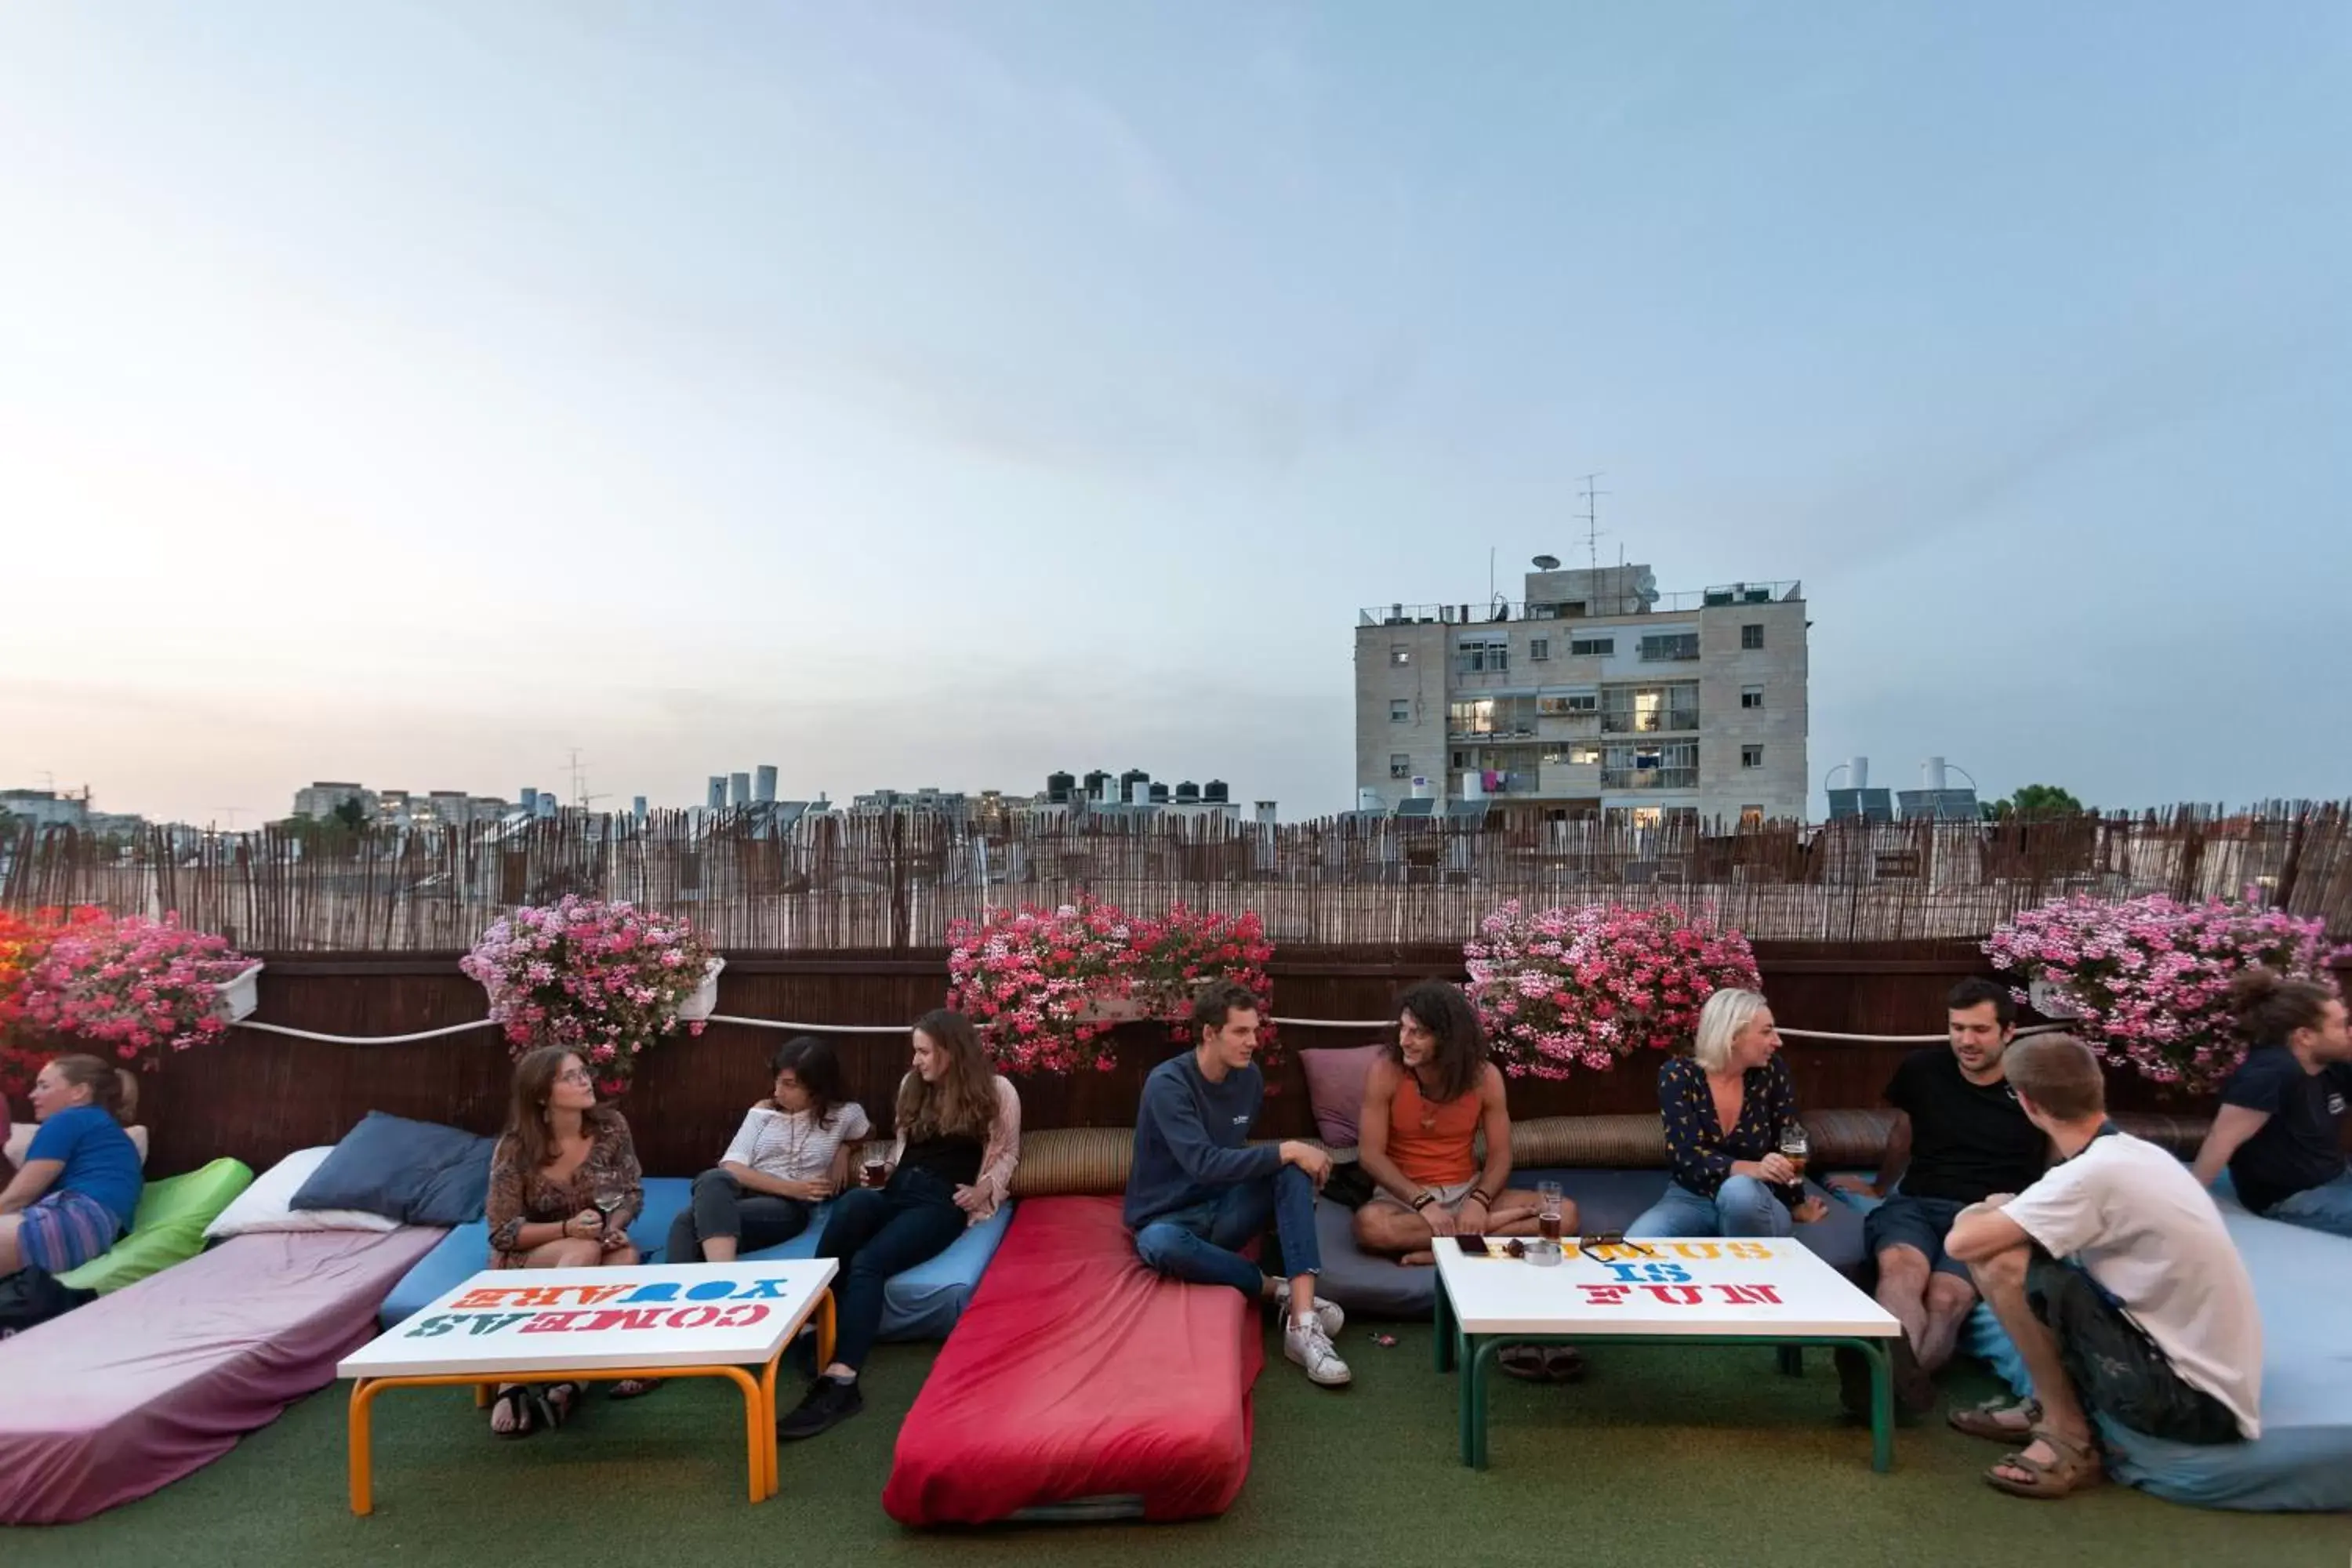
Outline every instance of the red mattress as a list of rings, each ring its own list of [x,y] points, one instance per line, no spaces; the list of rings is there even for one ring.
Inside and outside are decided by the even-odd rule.
[[[1231,1288],[1171,1282],[1140,1265],[1114,1196],[1023,1199],[1007,1235],[901,1428],[883,1504],[904,1525],[974,1524],[1072,1510],[1171,1520],[1220,1514],[1246,1479],[1252,1431],[1251,1390],[1264,1358],[1257,1310]]]
[[[390,1289],[445,1234],[436,1228],[405,1227],[388,1233],[341,1231],[244,1236],[0,1343],[0,1525],[73,1521],[154,1490],[207,1464],[278,1415],[288,1404],[333,1382],[338,1360],[376,1335],[376,1310]]]

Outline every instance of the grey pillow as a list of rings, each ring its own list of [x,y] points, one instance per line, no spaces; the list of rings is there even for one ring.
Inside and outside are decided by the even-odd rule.
[[[294,1210],[355,1209],[412,1225],[454,1226],[483,1218],[493,1140],[450,1127],[372,1111],[347,1135],[294,1196],[290,1205]]]

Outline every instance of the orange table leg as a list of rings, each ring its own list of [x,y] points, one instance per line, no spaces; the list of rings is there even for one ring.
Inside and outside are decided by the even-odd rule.
[[[833,1362],[835,1346],[835,1304],[833,1292],[829,1289],[821,1294],[817,1304],[818,1342],[817,1367],[820,1372]]]
[[[363,1517],[372,1512],[372,1404],[380,1385],[374,1382],[358,1379],[354,1384],[348,1416],[348,1436],[350,1505],[354,1515]]]
[[[765,1436],[761,1440],[766,1469],[766,1494],[772,1499],[780,1490],[778,1444],[774,1429],[778,1419],[777,1385],[782,1352],[780,1348],[778,1355],[770,1359],[763,1369],[761,1384]]]

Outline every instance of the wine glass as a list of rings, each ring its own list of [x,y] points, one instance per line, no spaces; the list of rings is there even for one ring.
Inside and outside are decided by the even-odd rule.
[[[1792,1121],[1782,1127],[1778,1141],[1779,1151],[1793,1168],[1796,1179],[1801,1184],[1804,1177],[1810,1152],[1809,1137],[1802,1124]]]
[[[601,1228],[609,1231],[611,1216],[622,1207],[625,1201],[625,1194],[614,1189],[602,1189],[593,1195],[593,1205],[601,1215]]]

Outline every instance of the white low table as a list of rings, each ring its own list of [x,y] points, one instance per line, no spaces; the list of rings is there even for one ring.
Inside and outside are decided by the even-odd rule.
[[[1871,1372],[1874,1468],[1891,1469],[1894,1420],[1888,1342],[1903,1331],[1895,1319],[1797,1240],[1645,1239],[1586,1247],[1570,1237],[1559,1263],[1549,1267],[1500,1255],[1504,1241],[1491,1240],[1497,1257],[1466,1257],[1452,1237],[1434,1242],[1439,1285],[1435,1300],[1437,1365],[1443,1371],[1464,1366],[1459,1403],[1463,1462],[1482,1468],[1486,1461],[1486,1382],[1494,1359],[1507,1343],[1552,1341],[1847,1346],[1864,1355]]]
[[[360,1516],[372,1511],[371,1404],[387,1387],[474,1384],[482,1405],[497,1384],[714,1376],[735,1382],[744,1397],[750,1501],[760,1502],[777,1490],[775,1385],[781,1354],[814,1314],[817,1320],[819,1366],[833,1356],[835,1259],[483,1271],[338,1363],[338,1376],[354,1380],[349,1419],[351,1507]]]

